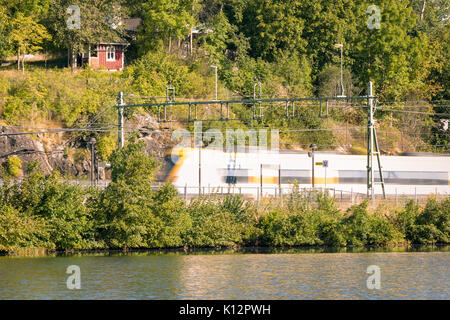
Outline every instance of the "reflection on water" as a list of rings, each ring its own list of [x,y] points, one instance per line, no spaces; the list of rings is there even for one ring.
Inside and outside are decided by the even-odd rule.
[[[250,252],[212,251],[186,254],[178,252],[141,252],[125,254],[97,254],[45,257],[0,257],[0,299],[446,299],[450,299],[449,247],[442,247],[429,253],[412,249],[378,250],[358,252],[338,252],[339,250],[310,249],[306,250],[261,250],[257,253]],[[70,265],[78,265],[81,269],[81,290],[69,290],[66,286],[66,268]],[[381,290],[369,290],[366,286],[367,275],[366,270],[369,265],[378,265],[381,270]]]

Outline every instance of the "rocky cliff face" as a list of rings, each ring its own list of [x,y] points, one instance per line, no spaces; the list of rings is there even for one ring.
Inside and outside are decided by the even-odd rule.
[[[166,152],[172,148],[177,143],[171,140],[171,136],[170,132],[165,132],[161,131],[160,126],[152,116],[141,116],[137,115],[134,120],[135,124],[134,125],[139,133],[140,140],[143,140],[146,144],[145,152],[149,155],[153,156],[154,159],[161,163],[156,176],[158,180],[164,180],[165,176],[167,176],[167,170],[172,166],[167,163]]]
[[[0,165],[4,165],[10,156],[17,155],[22,161],[22,168],[25,173],[30,162],[35,161],[39,163],[44,172],[48,173],[53,170],[53,166],[49,163],[47,154],[44,149],[43,144],[33,138],[29,135],[19,135],[17,130],[2,126],[0,129]]]
[[[5,126],[0,126],[0,165],[5,166],[9,157],[15,155],[19,157],[22,161],[22,169],[25,173],[29,164],[33,161],[39,163],[43,171],[48,174],[54,170],[58,170],[64,175],[80,178],[89,175],[91,169],[90,160],[81,160],[76,163],[68,158],[64,153],[64,149],[65,145],[46,147],[39,140],[39,135],[26,135],[20,134],[16,129]],[[176,143],[171,140],[170,134],[159,131],[159,124],[150,116],[141,116],[137,115],[128,125],[134,127],[139,134],[139,138],[146,143],[145,153],[154,156],[154,159],[162,163],[157,177],[163,177],[165,168],[165,154],[168,149]],[[109,178],[109,173],[102,173],[100,178]]]

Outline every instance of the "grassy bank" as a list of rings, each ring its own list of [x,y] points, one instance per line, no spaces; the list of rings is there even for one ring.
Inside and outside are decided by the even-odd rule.
[[[385,208],[370,211],[367,201],[343,211],[339,209],[332,198],[320,193],[311,198],[303,196],[294,186],[283,207],[269,208],[260,211],[254,202],[245,202],[242,198],[231,196],[223,198],[201,198],[185,204],[173,186],[167,185],[157,191],[152,191],[151,184],[157,163],[142,152],[142,143],[132,141],[124,148],[113,153],[110,159],[112,166],[112,183],[104,190],[65,183],[57,173],[47,176],[31,166],[28,173],[20,185],[8,180],[7,172],[3,174],[4,183],[0,190],[0,251],[13,251],[25,248],[41,248],[63,250],[110,249],[227,247],[258,246],[288,247],[295,246],[352,246],[373,245],[378,246],[408,243],[421,244],[450,243],[450,197],[440,200],[430,198],[424,207],[419,207],[412,201],[403,207],[393,208],[387,216]]]

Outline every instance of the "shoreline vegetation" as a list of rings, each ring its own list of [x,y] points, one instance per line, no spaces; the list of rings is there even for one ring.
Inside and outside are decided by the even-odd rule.
[[[306,195],[299,192],[298,185],[294,185],[283,207],[258,207],[255,203],[234,195],[221,198],[198,198],[186,204],[172,185],[168,184],[154,192],[151,187],[158,163],[143,152],[144,143],[133,137],[125,147],[114,151],[111,156],[112,183],[103,190],[92,187],[84,187],[63,181],[56,171],[50,175],[44,175],[37,164],[29,166],[21,184],[13,183],[5,170],[2,175],[3,183],[0,189],[0,252],[13,254],[35,249],[47,252],[71,252],[116,250],[127,251],[146,249],[162,249],[195,250],[199,248],[229,248],[236,249],[248,247],[290,248],[301,247],[319,248],[334,247],[384,247],[417,244],[427,245],[448,244],[450,239],[450,196],[439,200],[431,196],[424,206],[418,206],[411,200],[405,206],[388,208],[379,206],[374,210],[369,210],[367,200],[344,211],[338,208],[333,198],[324,193]]]
[[[152,255],[210,255],[233,254],[301,254],[324,253],[359,253],[374,252],[378,253],[383,252],[397,253],[408,252],[450,252],[450,245],[446,244],[418,244],[405,243],[379,246],[346,246],[342,247],[324,246],[304,246],[282,247],[256,246],[216,247],[203,247],[193,248],[186,247],[164,248],[114,249],[89,249],[67,250],[61,250],[41,248],[22,248],[9,251],[0,251],[0,257],[45,257],[68,256],[106,256],[129,255],[133,256]]]

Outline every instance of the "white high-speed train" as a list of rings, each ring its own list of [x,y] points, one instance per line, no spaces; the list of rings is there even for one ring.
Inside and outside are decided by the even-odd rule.
[[[175,148],[167,154],[165,175],[164,180],[172,182],[180,191],[195,194],[199,192],[199,184],[203,194],[220,189],[230,193],[230,187],[235,192],[256,195],[260,189],[262,176],[263,195],[275,195],[280,187],[288,191],[294,182],[298,183],[300,188],[310,188],[312,184],[312,159],[306,151],[281,150],[274,152],[267,150],[254,150],[250,152],[237,152],[227,153],[222,150],[208,149]],[[450,156],[433,156],[419,155],[417,156],[381,156],[381,162],[386,194],[417,194],[422,195],[434,193],[445,194],[450,194]],[[317,188],[328,188],[340,191],[366,194],[367,190],[367,155],[348,155],[316,151],[314,155],[314,181]],[[378,166],[374,156],[375,182],[379,182]],[[375,183],[374,191],[377,195],[382,193],[381,185]],[[322,166],[325,161],[327,167]]]

